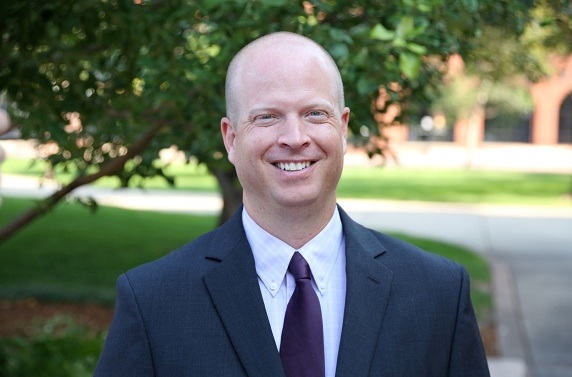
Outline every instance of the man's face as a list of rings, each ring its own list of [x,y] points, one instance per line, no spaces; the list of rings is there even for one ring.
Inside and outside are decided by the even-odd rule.
[[[311,205],[327,207],[335,204],[335,190],[341,174],[346,146],[347,127],[350,109],[341,110],[335,89],[332,70],[316,57],[317,52],[309,48],[300,53],[278,51],[258,54],[245,62],[237,77],[237,113],[232,122],[226,118],[222,120],[221,127],[230,162],[234,164],[244,190],[244,204],[253,211],[292,208]]]

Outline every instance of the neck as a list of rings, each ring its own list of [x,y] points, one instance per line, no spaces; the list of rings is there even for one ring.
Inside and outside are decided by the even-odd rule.
[[[250,217],[261,227],[269,233],[295,249],[299,249],[324,229],[333,216],[336,204],[335,199],[331,205],[316,207],[311,205],[302,207],[286,208],[274,208],[258,207],[249,203],[245,200],[244,205]]]

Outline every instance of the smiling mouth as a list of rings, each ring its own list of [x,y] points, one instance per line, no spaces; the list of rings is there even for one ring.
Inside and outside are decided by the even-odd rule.
[[[303,170],[307,168],[311,165],[311,161],[307,161],[303,162],[278,162],[274,164],[277,167],[284,171],[299,171]]]

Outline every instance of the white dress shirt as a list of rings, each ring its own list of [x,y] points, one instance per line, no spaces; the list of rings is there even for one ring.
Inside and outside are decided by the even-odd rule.
[[[343,320],[346,289],[346,272],[345,243],[340,216],[337,207],[332,218],[323,230],[300,249],[296,250],[267,232],[254,222],[244,208],[242,214],[242,219],[247,238],[253,252],[259,284],[270,324],[278,350],[280,349],[281,336],[285,314],[288,302],[295,288],[295,281],[292,275],[287,271],[290,260],[295,251],[299,251],[309,264],[313,276],[312,283],[320,302],[324,329],[325,377],[334,377],[335,373]]]

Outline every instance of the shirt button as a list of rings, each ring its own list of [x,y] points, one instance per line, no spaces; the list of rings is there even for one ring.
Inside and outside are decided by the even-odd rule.
[[[270,289],[274,291],[278,289],[278,286],[276,282],[272,282],[270,285]]]
[[[320,285],[320,290],[322,291],[326,289],[325,285]]]

